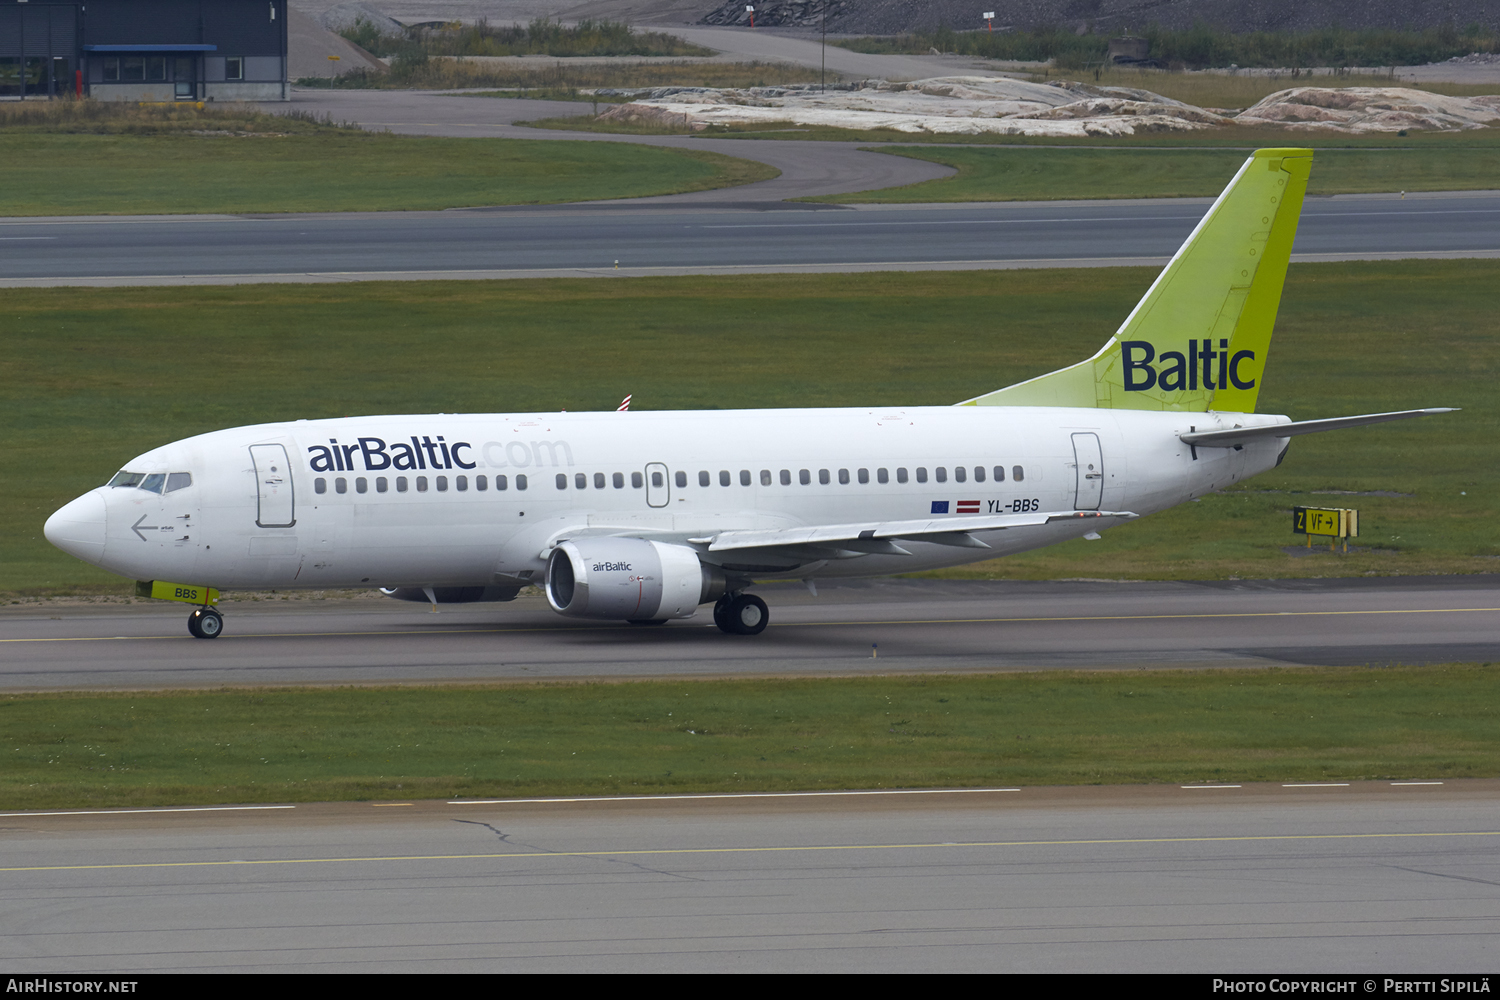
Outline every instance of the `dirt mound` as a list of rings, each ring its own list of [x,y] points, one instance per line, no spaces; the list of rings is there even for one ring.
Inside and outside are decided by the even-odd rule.
[[[1228,123],[1222,116],[1147,92],[1120,88],[1090,88],[981,77],[943,77],[900,84],[872,81],[823,91],[815,85],[727,90],[680,88],[643,95],[631,103],[614,107],[600,117],[611,120],[703,129],[713,125],[778,123],[935,134],[997,134],[1062,137],[1194,130]]]
[[[1393,132],[1406,129],[1445,130],[1482,128],[1500,120],[1500,96],[1469,98],[1449,97],[1403,88],[1324,88],[1302,87],[1272,94],[1236,117],[1240,124],[1282,126],[1295,131]]]
[[[605,119],[703,129],[713,125],[782,123],[855,129],[884,129],[910,133],[1003,134],[1037,136],[1117,135],[1216,128],[1238,123],[1257,127],[1354,132],[1472,129],[1500,121],[1500,97],[1454,98],[1400,88],[1295,88],[1274,94],[1236,117],[1131,88],[1099,87],[1073,82],[1038,84],[1013,79],[962,76],[934,78],[897,85],[878,80],[823,89],[814,84],[742,89],[664,88],[629,93],[635,99],[603,114]]]

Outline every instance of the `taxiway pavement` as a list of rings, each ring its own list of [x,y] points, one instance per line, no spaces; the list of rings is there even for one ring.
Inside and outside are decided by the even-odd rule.
[[[1030,789],[933,793],[474,803],[392,801],[215,811],[0,816],[0,959],[9,973],[206,971],[403,972],[1199,972],[1485,973],[1500,938],[1495,886],[1500,883],[1495,780],[1416,784]]]
[[[188,637],[185,605],[21,606],[0,610],[0,690],[187,688],[226,685],[476,682],[663,677],[812,676],[1006,670],[1405,664],[1500,660],[1500,576],[1174,583],[879,580],[820,585],[817,598],[796,584],[757,587],[772,609],[771,626],[758,637],[724,636],[703,612],[693,619],[652,627],[562,618],[535,595],[507,603],[429,606],[386,599],[227,601],[225,635],[209,642]]]
[[[0,287],[507,278],[1101,266],[1165,264],[1211,204],[1210,198],[1124,201],[865,206],[853,209],[778,203],[732,205],[602,204],[422,212],[247,216],[84,217],[0,220]],[[1293,261],[1500,256],[1500,192],[1467,192],[1425,197],[1353,196],[1310,200],[1304,208]]]

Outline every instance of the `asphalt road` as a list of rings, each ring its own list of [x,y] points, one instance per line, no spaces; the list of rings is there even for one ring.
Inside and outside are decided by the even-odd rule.
[[[186,633],[187,608],[167,604],[12,607],[0,610],[0,690],[143,688],[315,683],[372,683],[758,675],[809,676],[966,671],[1416,663],[1500,660],[1500,576],[1202,583],[1011,582],[879,580],[820,586],[817,598],[796,584],[756,587],[771,607],[771,625],[760,637],[726,637],[702,612],[694,619],[653,628],[564,618],[553,614],[538,596],[507,603],[446,606],[435,616],[426,606],[375,598],[351,601],[225,602],[226,633],[216,641],[193,640]]]
[[[485,804],[357,803],[246,811],[0,816],[0,959],[8,973],[201,971],[224,972],[1096,972],[1452,974],[1492,972],[1500,931],[1495,909],[1500,870],[1495,780],[1440,784],[1040,789],[960,793]]]
[[[478,278],[606,274],[651,274],[1164,264],[1211,204],[1207,199],[1138,201],[875,206],[841,210],[758,202],[741,206],[585,205],[427,212],[298,215],[11,219],[0,221],[0,287],[70,284],[120,285],[399,278]],[[1312,200],[1304,210],[1293,260],[1376,259],[1399,257],[1500,256],[1500,192],[1477,192],[1436,197],[1343,197]]]

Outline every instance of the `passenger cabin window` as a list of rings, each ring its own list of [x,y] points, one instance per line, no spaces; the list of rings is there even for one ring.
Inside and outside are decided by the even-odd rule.
[[[820,469],[818,475],[819,483],[822,485],[828,485],[831,479],[829,469]]]
[[[408,492],[408,481],[407,477],[396,477],[396,490],[400,493]]]
[[[897,482],[903,484],[908,482],[908,473],[906,468],[902,467],[898,467],[896,475]]]
[[[424,476],[417,476],[415,484],[417,492],[426,492],[428,489],[428,479]]]
[[[928,478],[927,468],[923,467],[918,467],[915,471],[916,482],[921,483],[927,482]]]
[[[782,486],[789,486],[791,483],[791,475],[790,470],[784,469],[779,472],[779,481]]]
[[[504,475],[496,475],[494,481],[496,491],[506,491],[508,488],[508,477]]]
[[[581,490],[587,488],[588,482],[588,478],[586,474],[582,473],[575,473],[575,487]]]
[[[358,477],[355,481],[356,492],[360,494],[364,494],[368,492],[368,480],[364,477]]]
[[[887,484],[889,481],[889,474],[887,468],[877,468],[877,481],[881,484]]]
[[[994,480],[996,482],[1004,482],[1006,478],[1004,467],[998,465],[993,468]]]
[[[1014,481],[1019,482],[1024,481],[1024,468],[1018,465],[1012,468],[1012,473]]]
[[[975,482],[981,483],[985,481],[985,471],[984,467],[974,467],[974,476]]]
[[[750,470],[740,470],[739,477],[740,485],[747,487],[752,484],[752,478]]]
[[[616,489],[624,489],[624,477],[622,473],[617,472],[612,474],[612,486]]]
[[[966,482],[967,477],[965,468],[961,466],[955,468],[954,473],[955,482],[961,483]]]
[[[800,485],[809,485],[811,481],[810,471],[807,469],[800,469],[798,475]]]
[[[593,484],[596,489],[604,489],[606,486],[606,477],[602,472],[598,472],[593,475]]]
[[[483,492],[488,490],[488,478],[484,475],[479,475],[475,477],[475,487],[476,491]]]
[[[639,489],[643,488],[644,484],[644,480],[643,475],[639,472],[632,472],[631,477],[631,484],[632,488]]]
[[[440,492],[446,492],[449,486],[448,479],[446,476],[436,476],[436,489]],[[419,481],[419,489],[422,488],[420,480]]]
[[[662,473],[654,470],[651,474],[651,484],[653,488],[661,488],[664,484],[664,477]],[[686,485],[686,477],[684,472],[677,472],[677,484],[681,487]]]
[[[859,484],[868,484],[869,480],[869,469],[862,468],[858,470],[857,476]]]
[[[947,482],[947,471],[945,467],[937,467],[935,470],[935,480],[940,483]]]
[[[343,494],[347,493],[348,487],[347,479],[343,477],[335,477],[335,489],[338,494]]]
[[[456,490],[462,492],[468,490],[469,485],[467,476],[460,476],[455,477],[455,486]]]
[[[388,479],[385,477],[376,477],[376,489],[377,493],[384,493],[388,492]]]
[[[722,487],[727,487],[731,485],[731,473],[727,470],[720,470],[719,475],[719,482]]]
[[[773,481],[771,470],[765,469],[760,470],[760,485],[768,487],[772,485]]]
[[[325,494],[327,489],[327,481],[322,476],[314,479],[314,489],[316,494]]]
[[[698,474],[698,485],[701,487],[708,487],[711,483],[710,473],[705,470],[701,470]]]
[[[559,490],[566,490],[567,486],[567,475],[560,473],[556,475],[556,488]]]
[[[528,487],[528,477],[523,474],[518,474],[515,478],[515,483],[517,491],[525,491]]]
[[[678,488],[685,488],[687,485],[687,475],[685,471],[678,470],[675,474],[675,482]],[[663,478],[660,472],[652,472],[652,487],[659,487],[663,485]]]

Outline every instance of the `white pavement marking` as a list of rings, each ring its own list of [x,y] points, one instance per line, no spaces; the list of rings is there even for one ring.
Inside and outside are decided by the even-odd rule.
[[[1164,266],[1171,258],[1161,257],[1120,257],[834,263],[830,264],[777,264],[692,266],[564,268],[550,269],[311,272],[183,275],[130,275],[12,278],[0,279],[0,288],[63,287],[118,287],[224,285],[276,283],[347,283],[367,281],[511,280],[559,278],[610,278],[800,273],[853,273]],[[1291,262],[1323,262],[1416,259],[1500,259],[1500,248],[1467,250],[1292,254]]]
[[[717,793],[638,796],[464,800],[453,800],[445,803],[449,805],[499,805],[553,803],[585,803],[630,801],[721,800],[783,798],[877,796],[940,794],[966,794],[1022,791],[1019,787],[999,788],[960,788],[826,791],[770,793]]]
[[[86,810],[37,812],[33,811],[0,813],[0,817],[74,816],[95,815],[155,814],[213,812],[280,810],[296,809],[295,805],[262,805],[258,806],[234,806],[178,807],[131,809]]]

